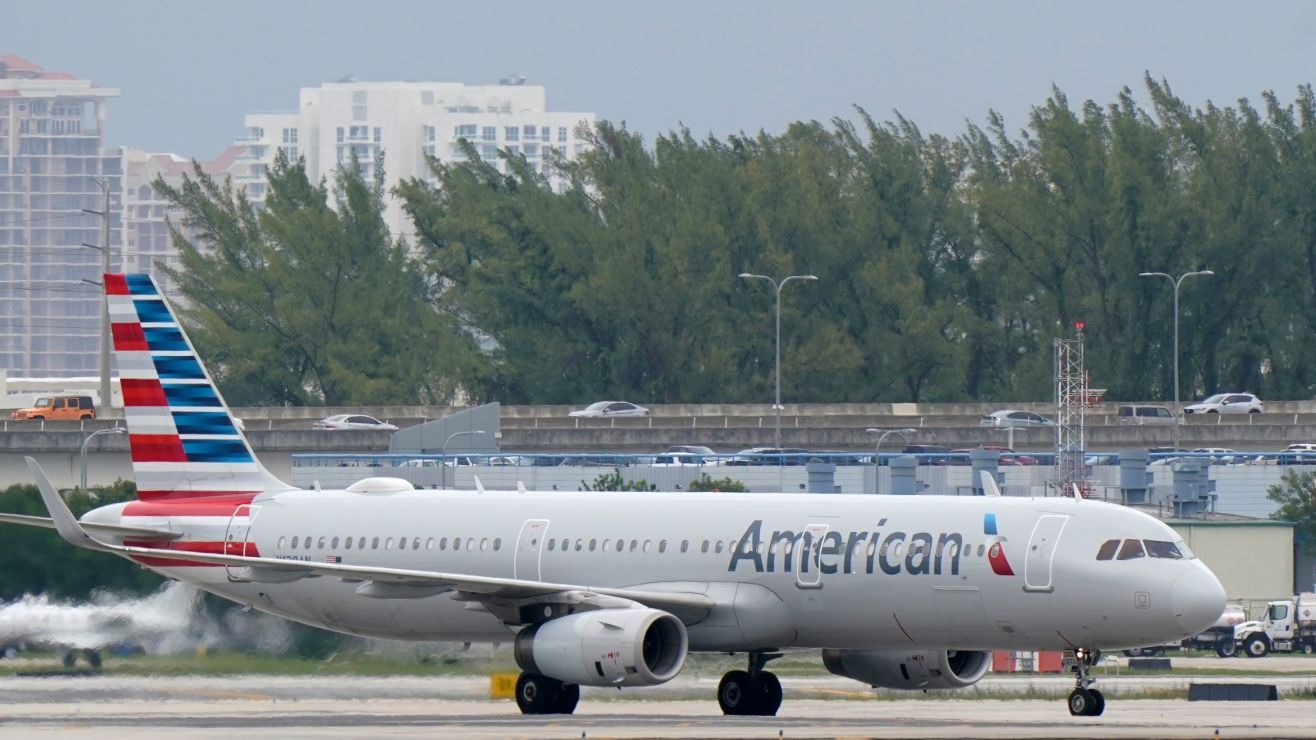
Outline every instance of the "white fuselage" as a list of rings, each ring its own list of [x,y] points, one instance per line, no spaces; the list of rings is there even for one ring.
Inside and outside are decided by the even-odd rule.
[[[1218,581],[1196,558],[1096,559],[1102,543],[1112,539],[1180,540],[1173,530],[1152,517],[1122,506],[1063,498],[819,495],[813,494],[408,491],[382,494],[294,490],[261,495],[234,515],[122,517],[121,524],[187,532],[175,545],[227,542],[230,553],[250,542],[261,557],[488,576],[564,584],[707,594],[719,604],[689,629],[690,649],[728,651],[789,647],[1003,649],[1117,648],[1157,643],[1195,633],[1214,622],[1225,597]],[[363,595],[363,582],[312,576],[281,582],[251,582],[241,568],[166,564],[154,569],[232,600],[301,622],[353,634],[416,640],[510,641],[515,632],[478,604],[443,593]],[[116,506],[88,515],[97,520],[118,519]]]

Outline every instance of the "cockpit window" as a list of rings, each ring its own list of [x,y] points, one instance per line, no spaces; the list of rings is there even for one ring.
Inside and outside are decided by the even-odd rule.
[[[1144,542],[1148,555],[1153,558],[1182,559],[1182,555],[1174,543],[1165,541],[1149,540],[1145,540]]]
[[[1195,555],[1193,552],[1183,540],[1176,540],[1175,543],[1176,547],[1182,555],[1184,559],[1195,559]]]
[[[1120,540],[1114,539],[1106,541],[1102,544],[1095,559],[1100,561],[1113,559],[1120,544]]]
[[[1145,557],[1143,546],[1141,541],[1136,539],[1129,539],[1124,541],[1118,555],[1118,560],[1127,560]]]

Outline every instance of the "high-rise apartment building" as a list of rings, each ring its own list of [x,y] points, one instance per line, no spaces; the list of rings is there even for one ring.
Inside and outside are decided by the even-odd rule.
[[[0,56],[0,372],[18,376],[94,375],[98,370],[102,296],[99,285],[102,266],[101,248],[110,247],[116,255],[120,237],[121,153],[103,148],[107,102],[119,92],[61,72],[50,72],[12,53]],[[101,216],[86,212],[104,210],[103,188],[110,189],[110,245],[103,244]]]
[[[247,149],[235,164],[235,181],[245,186],[248,197],[258,203],[265,197],[265,174],[280,148],[291,159],[304,156],[311,179],[326,178],[331,189],[334,170],[356,158],[364,174],[372,175],[376,157],[382,150],[387,187],[412,177],[434,182],[425,155],[450,163],[464,158],[457,141],[463,137],[472,143],[481,159],[498,164],[498,150],[505,147],[526,157],[528,163],[546,173],[558,188],[546,163],[552,151],[570,160],[587,147],[579,128],[593,126],[594,113],[546,111],[546,95],[543,86],[523,85],[524,79],[513,76],[496,85],[476,86],[442,82],[340,82],[302,89],[297,113],[262,113],[246,115],[247,136],[236,141]],[[394,235],[410,236],[411,228],[397,199],[389,196],[385,220]]]

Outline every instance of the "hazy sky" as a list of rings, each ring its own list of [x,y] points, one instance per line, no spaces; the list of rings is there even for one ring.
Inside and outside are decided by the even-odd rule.
[[[865,2],[548,0],[467,0],[460,2],[409,0],[223,0],[219,2],[66,0],[57,3],[9,1],[0,6],[0,53],[16,53],[52,71],[65,71],[122,91],[111,104],[107,143],[208,159],[244,133],[244,113],[296,110],[299,88],[352,75],[363,81],[424,80],[487,84],[513,72],[546,87],[551,111],[593,111],[604,119],[624,122],[650,142],[659,134],[686,124],[698,137],[764,130],[777,134],[791,121],[852,116],[856,104],[885,121],[897,110],[925,131],[956,135],[995,108],[1014,132],[1026,125],[1028,111],[1059,85],[1076,108],[1086,98],[1106,105],[1127,85],[1143,100],[1143,73],[1166,79],[1178,95],[1199,107],[1209,100],[1224,106],[1271,89],[1288,102],[1298,85],[1316,80],[1316,0],[1239,0],[1052,2],[1010,0]]]

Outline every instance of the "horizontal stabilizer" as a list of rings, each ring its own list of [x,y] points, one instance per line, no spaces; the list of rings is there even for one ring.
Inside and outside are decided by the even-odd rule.
[[[182,533],[165,530],[97,523],[82,522],[81,525],[84,529],[99,535],[118,538],[157,541],[170,541],[182,537]],[[54,529],[55,524],[52,518],[18,514],[0,513],[0,523],[8,523]]]

